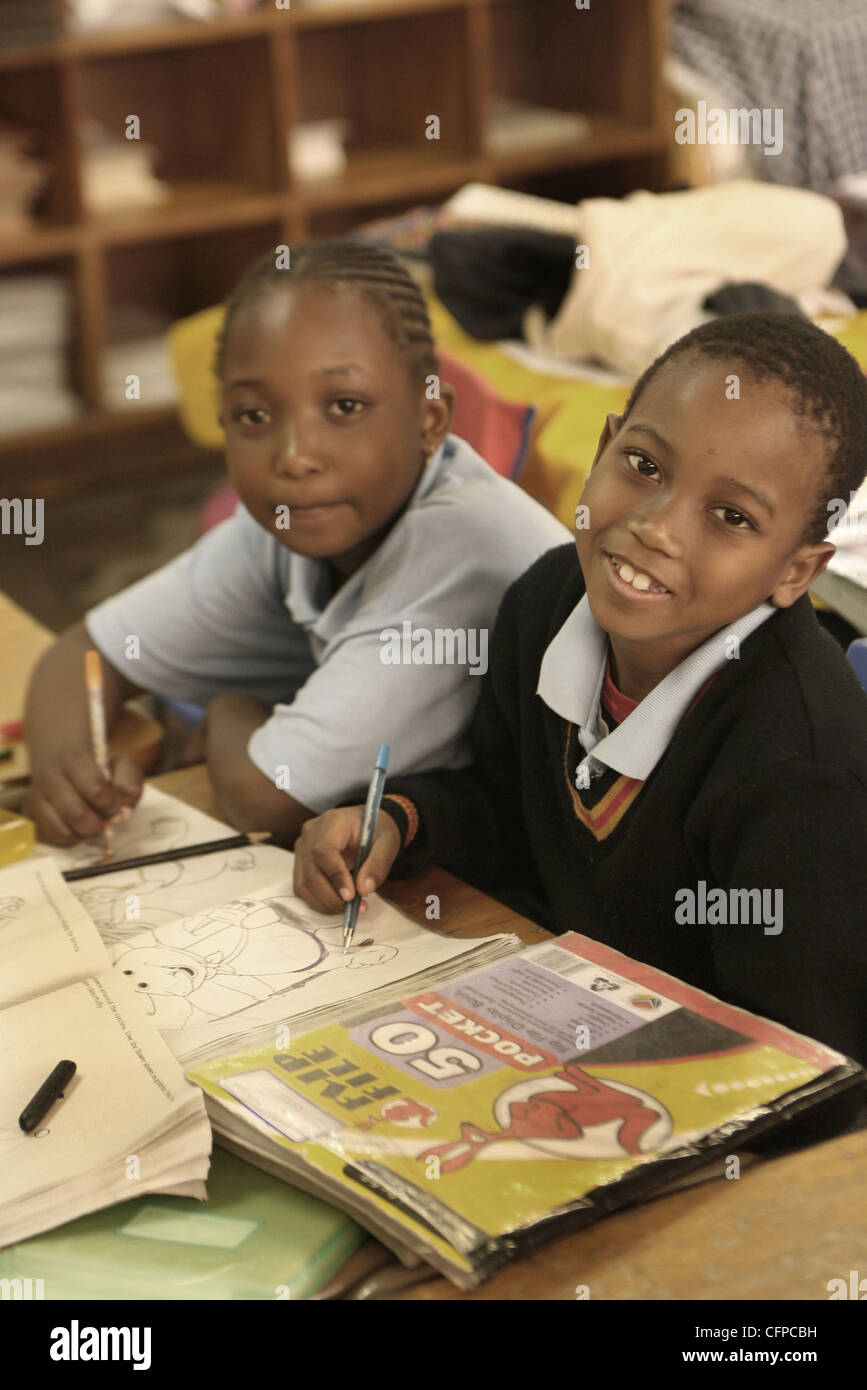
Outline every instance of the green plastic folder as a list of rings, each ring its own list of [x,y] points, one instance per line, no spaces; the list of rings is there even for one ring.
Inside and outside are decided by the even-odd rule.
[[[209,1201],[150,1194],[90,1215],[0,1251],[0,1278],[31,1281],[21,1286],[32,1297],[55,1299],[261,1300],[308,1299],[319,1290],[366,1239],[366,1232],[342,1213],[216,1148],[207,1182]]]

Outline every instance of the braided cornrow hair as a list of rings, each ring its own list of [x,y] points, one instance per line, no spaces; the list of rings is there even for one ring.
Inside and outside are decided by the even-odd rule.
[[[771,379],[789,389],[796,414],[816,427],[830,448],[823,476],[817,479],[815,506],[805,521],[800,544],[814,544],[826,538],[829,519],[828,501],[836,497],[848,503],[850,493],[858,490],[867,473],[867,381],[855,358],[833,336],[800,317],[764,312],[733,314],[705,323],[672,344],[646,369],[633,388],[622,417],[630,415],[642,393],[667,361],[686,355],[719,363],[729,372],[743,366],[759,385]]]
[[[374,303],[380,311],[386,333],[404,354],[413,380],[423,387],[427,377],[438,373],[439,369],[427,307],[419,287],[396,255],[387,249],[372,243],[337,238],[299,245],[290,252],[291,268],[279,268],[273,251],[263,257],[245,273],[226,301],[224,318],[217,345],[216,368],[218,376],[222,375],[229,331],[236,313],[257,295],[282,285],[318,284],[335,291],[355,293]]]

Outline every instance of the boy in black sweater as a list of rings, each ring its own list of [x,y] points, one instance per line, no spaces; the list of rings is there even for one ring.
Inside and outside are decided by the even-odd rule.
[[[572,545],[550,551],[513,585],[502,601],[474,722],[472,766],[389,781],[371,855],[357,875],[360,893],[434,862],[520,908],[555,933],[576,929],[734,1003],[777,1020],[867,1064],[867,699],[840,650],[817,622],[806,591],[833,554],[827,521],[860,485],[867,467],[867,383],[853,358],[827,334],[799,319],[747,313],[706,324],[669,348],[638,381],[621,417],[608,416],[576,516],[577,565]],[[351,872],[362,811],[354,806],[308,821],[296,849],[295,890],[320,911],[337,912],[354,891]]]

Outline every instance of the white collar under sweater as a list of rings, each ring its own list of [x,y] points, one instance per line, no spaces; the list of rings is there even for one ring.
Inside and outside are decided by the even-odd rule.
[[[767,601],[707,639],[660,682],[610,734],[599,711],[609,644],[608,634],[595,622],[585,593],[547,648],[541,663],[537,692],[553,712],[578,726],[580,741],[587,755],[577,766],[586,769],[592,777],[601,775],[600,763],[630,778],[645,780],[663,755],[683,715],[705,682],[719,670],[747,637],[778,610]]]

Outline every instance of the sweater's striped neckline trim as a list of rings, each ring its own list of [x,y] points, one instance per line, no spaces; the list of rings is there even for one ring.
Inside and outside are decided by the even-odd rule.
[[[591,808],[584,805],[570,775],[570,750],[573,746],[573,730],[577,733],[577,727],[571,723],[567,727],[564,752],[564,773],[569,790],[574,812],[597,840],[604,840],[616,827],[644,785],[642,780],[629,778],[621,774],[599,800]]]
[[[621,774],[593,806],[586,807],[574,785],[570,770],[574,754],[574,744],[577,744],[578,727],[570,722],[567,726],[564,753],[564,773],[569,790],[574,812],[598,841],[604,840],[613,832],[637,797],[644,784],[644,780],[631,778]],[[715,674],[710,676],[697,693],[680,721],[679,728],[716,677]],[[629,698],[617,693],[624,702]],[[607,666],[606,677],[610,679]],[[573,729],[576,737],[573,743]],[[615,710],[611,709],[611,713],[616,715]]]

